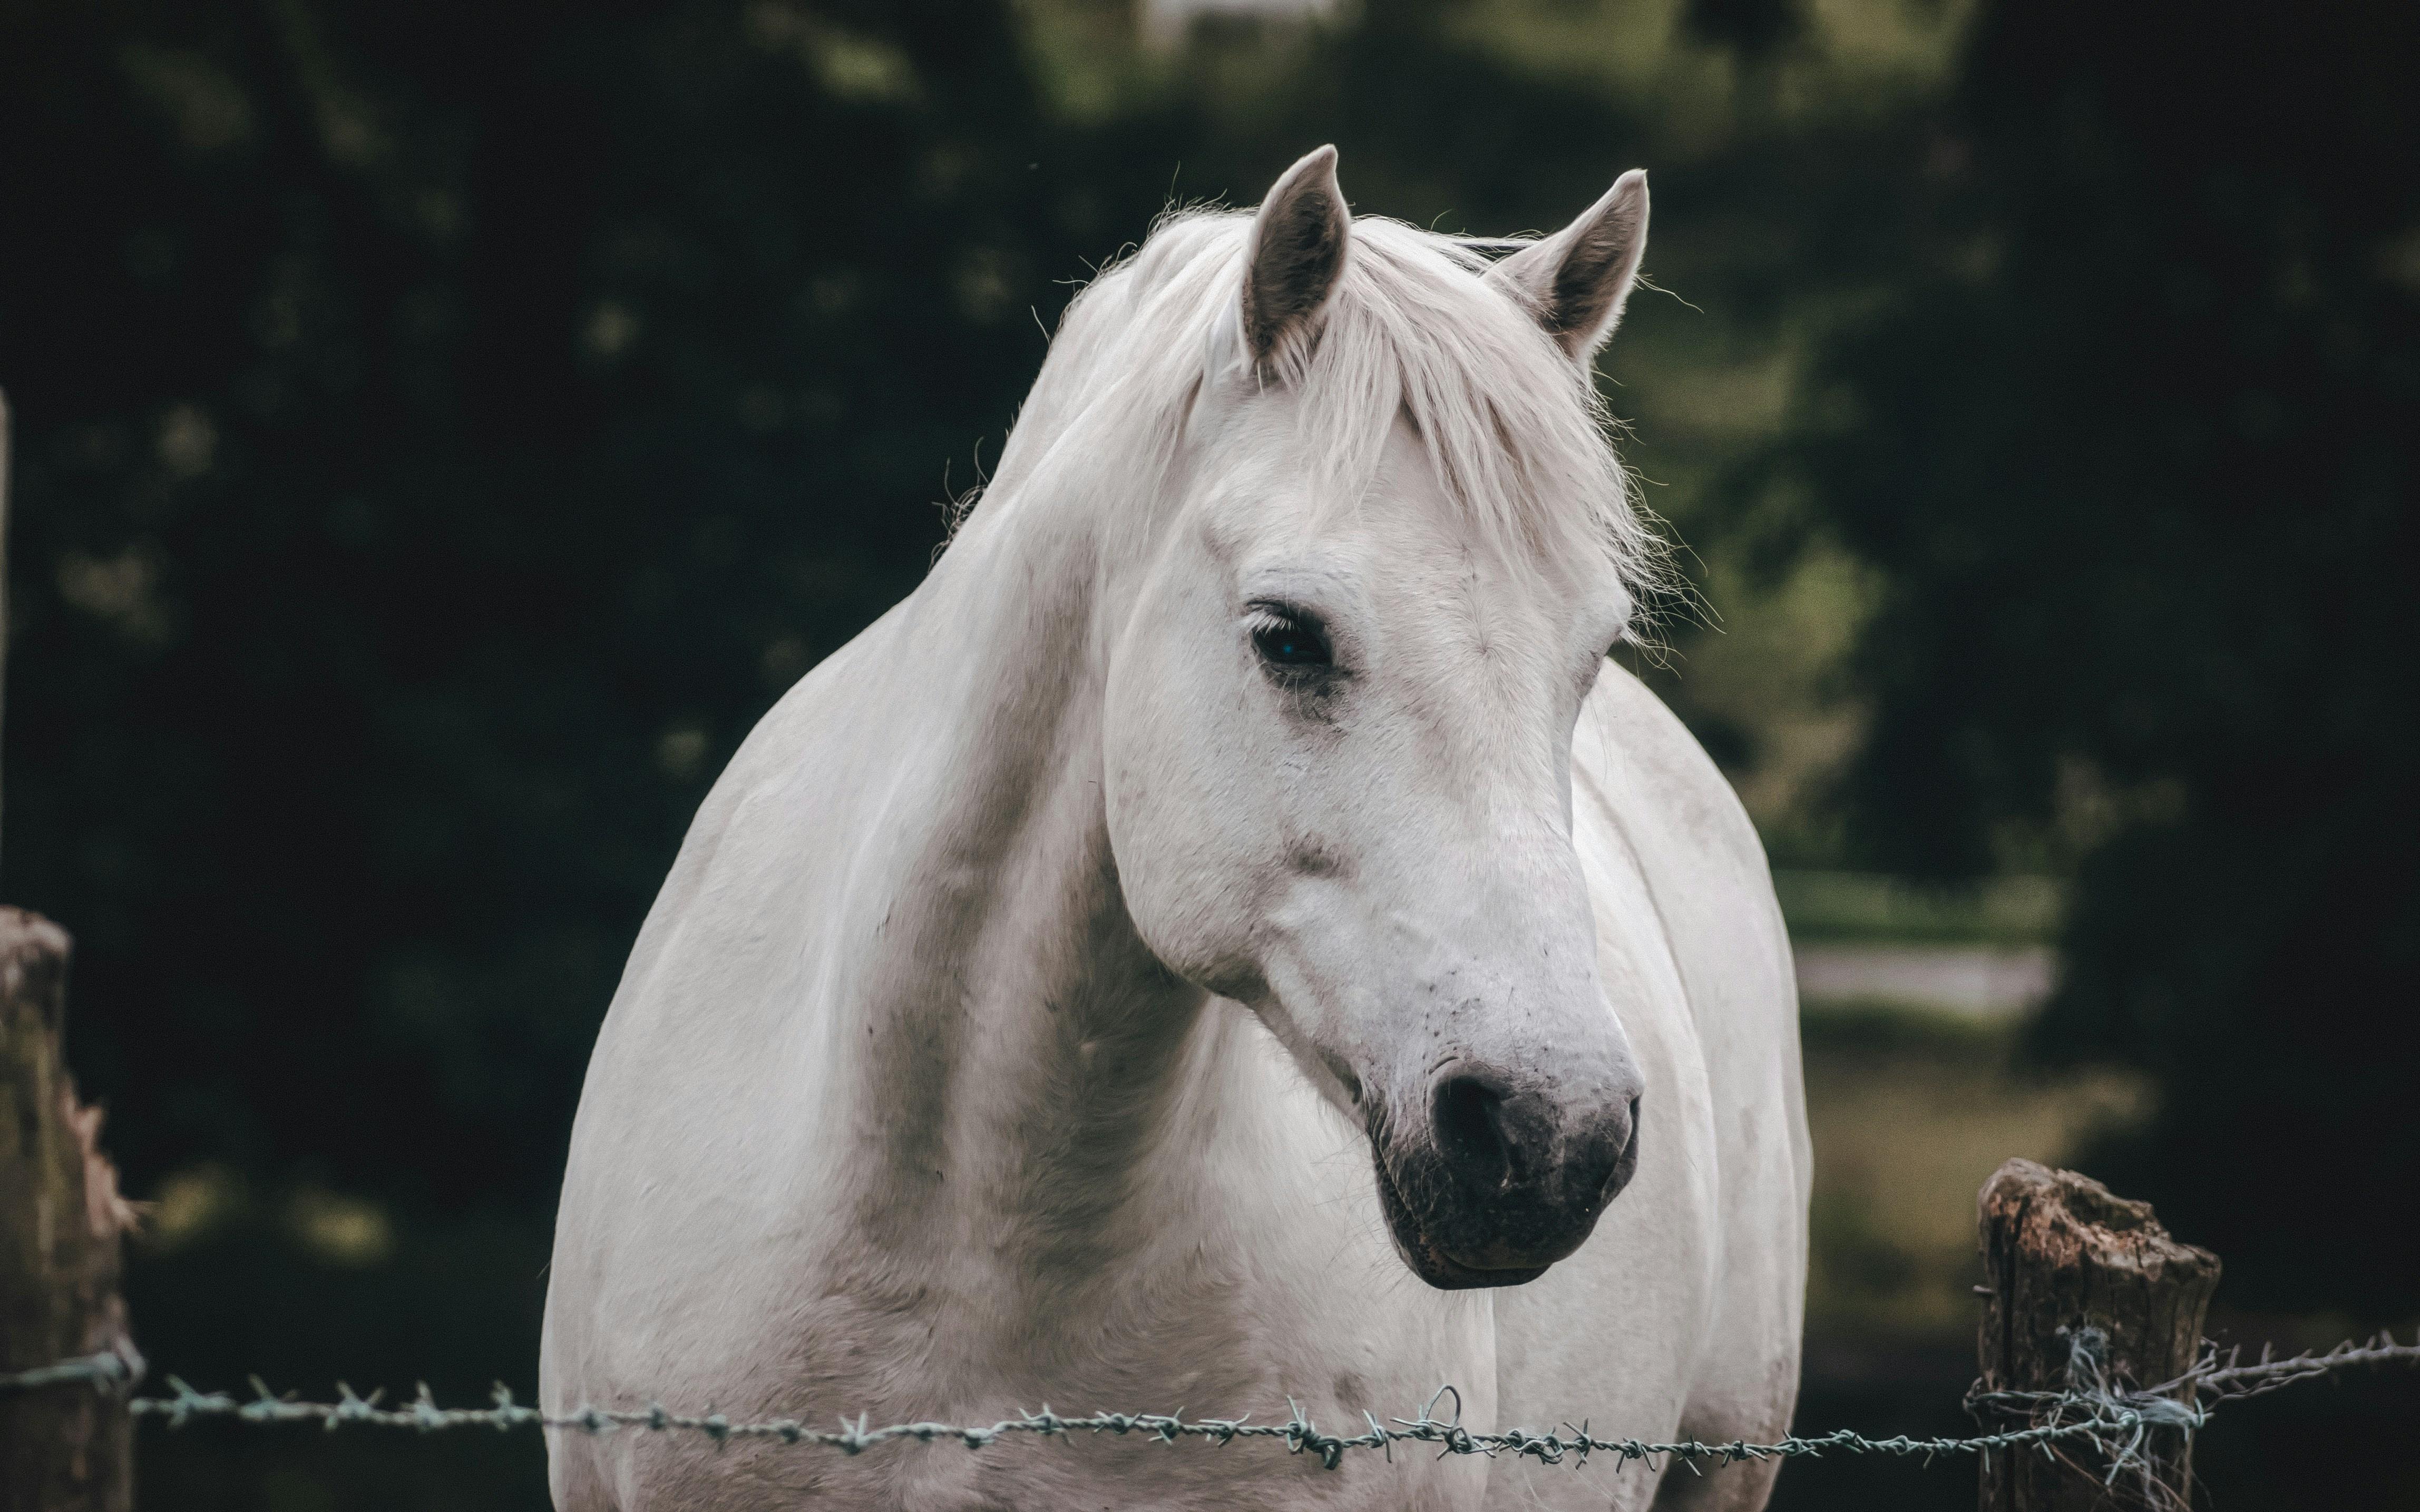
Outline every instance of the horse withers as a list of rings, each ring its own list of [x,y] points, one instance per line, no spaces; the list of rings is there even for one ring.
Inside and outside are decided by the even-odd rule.
[[[1025,1408],[1407,1417],[1451,1382],[1466,1425],[1752,1440],[1785,1430],[1796,1388],[1808,1166],[1789,954],[1760,843],[1730,790],[1677,719],[1608,657],[1661,569],[1606,436],[1590,368],[1634,283],[1648,224],[1646,179],[1633,172],[1571,226],[1491,263],[1464,242],[1347,211],[1326,147],[1290,169],[1253,214],[1178,214],[1072,304],[986,494],[919,591],[803,680],[761,721],[706,799],[641,934],[597,1042],[575,1127],[547,1300],[541,1389],[551,1410],[667,1402],[761,1419],[989,1422]],[[1365,1455],[1326,1471],[1315,1457],[1101,1443],[832,1451],[630,1433],[553,1438],[551,1484],[563,1511],[811,1505],[929,1509],[1761,1505],[1770,1464],[1660,1479],[1652,1467]]]

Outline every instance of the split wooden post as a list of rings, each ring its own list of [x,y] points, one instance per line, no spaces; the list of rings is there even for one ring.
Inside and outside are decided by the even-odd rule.
[[[61,1044],[70,942],[66,933],[39,915],[0,905],[0,1376],[28,1371],[80,1358],[115,1354],[131,1375],[137,1365],[119,1288],[122,1236],[132,1225],[132,1211],[119,1196],[114,1168],[97,1148],[101,1110],[81,1104],[62,1061]],[[132,1424],[124,1389],[70,1381],[0,1393],[0,1512],[126,1512],[132,1504]]]
[[[2147,1204],[2118,1197],[2089,1178],[2020,1159],[2006,1162],[1981,1188],[1978,1226],[1987,1281],[1978,1349],[1983,1391],[2059,1392],[2080,1384],[2071,1374],[2079,1339],[2086,1341],[2110,1389],[2148,1390],[2176,1380],[2192,1368],[2199,1350],[2208,1304],[2220,1277],[2220,1260],[2209,1252],[2173,1241]],[[2141,1447],[2148,1463],[2110,1480],[2108,1462],[2082,1439],[2057,1441],[2049,1456],[2038,1448],[1994,1452],[1981,1472],[1981,1512],[2074,1512],[2118,1507],[2184,1508],[2191,1493],[2190,1437],[2180,1427],[2150,1428]],[[1989,1425],[1994,1428],[2018,1426],[2005,1418]]]

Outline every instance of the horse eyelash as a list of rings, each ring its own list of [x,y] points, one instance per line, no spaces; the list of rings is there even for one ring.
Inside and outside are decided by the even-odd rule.
[[[1271,601],[1254,601],[1247,605],[1246,626],[1253,631],[1292,627],[1326,634],[1326,624],[1316,614],[1292,606]]]

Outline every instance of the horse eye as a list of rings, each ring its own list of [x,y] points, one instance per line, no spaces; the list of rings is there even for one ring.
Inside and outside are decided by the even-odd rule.
[[[1252,638],[1256,650],[1265,662],[1280,668],[1313,668],[1332,665],[1332,653],[1325,633],[1317,624],[1298,617],[1272,614],[1253,630]]]

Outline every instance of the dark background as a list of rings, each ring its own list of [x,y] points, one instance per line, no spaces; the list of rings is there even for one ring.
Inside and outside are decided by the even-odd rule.
[[[1781,865],[1894,875],[1951,906],[1994,877],[2050,878],[2064,976],[2046,1008],[1992,1050],[2013,1084],[2110,1071],[2140,1094],[2070,1153],[2227,1260],[2227,1317],[2308,1337],[2420,1315],[2406,1203],[2420,1185],[2420,825],[2413,507],[2420,408],[2420,7],[1982,0],[1388,3],[1315,23],[1216,21],[1154,44],[1114,3],[901,4],[0,0],[0,372],[16,417],[8,566],[5,893],[76,933],[70,1053],[134,1195],[158,1202],[132,1282],[138,1332],[156,1365],[209,1384],[529,1386],[552,1200],[584,1057],[632,934],[695,804],[750,724],[783,688],[916,583],[1010,422],[1071,289],[1176,197],[1250,201],[1302,149],[1333,139],[1357,208],[1481,233],[1559,225],[1634,162],[1655,170],[1654,277],[1688,302],[1641,293],[1607,367],[1616,407],[1726,628],[1678,619],[1659,681],[1744,786]],[[147,1500],[179,1506],[533,1506],[544,1499],[535,1444],[145,1433]],[[2420,1468],[2293,1447],[2409,1436],[2420,1396],[2381,1383],[2231,1408],[2201,1454],[2214,1505],[2420,1504]],[[1960,1429],[1964,1346],[1943,1332],[1817,1338],[1801,1427]],[[1967,1504],[1969,1471],[1820,1467],[1784,1476],[1792,1505]],[[1831,570],[1857,584],[1830,662],[1760,657],[1757,627]],[[1768,711],[1794,699],[1846,733],[1812,763]]]

